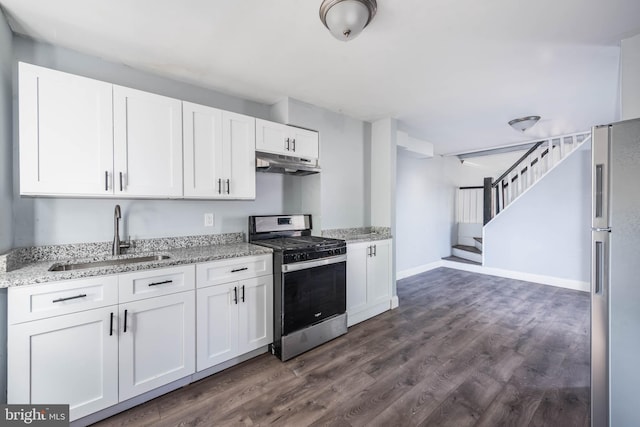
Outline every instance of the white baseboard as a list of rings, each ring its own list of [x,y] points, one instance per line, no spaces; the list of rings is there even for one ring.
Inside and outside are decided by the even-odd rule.
[[[391,302],[391,309],[395,309],[395,308],[399,307],[399,299],[397,295],[396,295],[392,297]]]
[[[408,269],[401,271],[396,272],[396,279],[399,280],[419,274],[428,271],[441,267],[444,261],[440,260],[431,263]]]
[[[586,292],[590,292],[590,283],[576,280],[555,277],[501,269],[462,263],[451,261],[443,260],[442,265],[444,267],[483,274],[525,281],[575,290]]]

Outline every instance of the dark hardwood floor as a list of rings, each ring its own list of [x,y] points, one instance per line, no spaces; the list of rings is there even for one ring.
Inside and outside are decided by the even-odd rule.
[[[350,328],[348,334],[285,363],[266,354],[103,421],[98,426],[222,426],[226,425],[341,426],[589,426],[589,294],[581,292],[443,268],[398,281],[400,307]]]

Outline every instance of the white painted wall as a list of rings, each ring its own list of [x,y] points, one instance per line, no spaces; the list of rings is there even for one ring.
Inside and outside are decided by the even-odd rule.
[[[484,266],[499,269],[584,282],[588,282],[590,275],[590,244],[591,158],[590,143],[585,143],[560,165],[543,178],[522,197],[511,204],[501,213],[484,227]]]
[[[12,182],[12,68],[12,56],[13,46],[12,33],[0,8],[0,254],[13,247],[13,238],[12,211],[13,205]],[[7,289],[0,289],[0,403],[6,403],[7,373]]]
[[[402,150],[398,150],[397,165],[396,200],[396,254],[398,277],[405,276],[407,271],[413,270],[417,272],[423,267],[435,262],[439,262],[442,257],[451,255],[451,246],[455,240],[454,208],[457,179],[461,169],[458,158],[437,156],[429,159],[419,159],[409,155]]]
[[[636,118],[640,118],[640,34],[633,37],[622,40],[621,45],[621,89],[622,119],[624,120]]]
[[[2,228],[14,226],[13,246],[20,247],[34,245],[55,244],[111,240],[114,204],[121,204],[124,218],[124,233],[131,235],[132,239],[169,236],[192,235],[247,231],[247,215],[280,213],[287,202],[284,197],[284,179],[282,175],[270,174],[257,174],[257,197],[255,201],[202,201],[69,199],[21,198],[18,191],[18,171],[16,166],[13,171],[14,181],[13,206],[15,218],[13,222],[2,219]],[[191,85],[163,78],[133,69],[123,64],[112,63],[66,49],[15,36],[14,41],[13,79],[17,79],[17,61],[23,61],[97,79],[266,119],[270,118],[270,107]],[[14,116],[14,147],[13,164],[18,165],[17,112]],[[215,228],[206,228],[203,224],[203,214],[208,212],[215,213]],[[14,111],[17,111],[17,84],[14,84]]]

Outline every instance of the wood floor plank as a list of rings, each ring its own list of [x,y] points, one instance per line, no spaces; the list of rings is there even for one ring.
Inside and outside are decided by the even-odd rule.
[[[162,426],[346,426],[589,426],[589,294],[577,291],[443,268],[398,281],[399,307],[351,327],[347,334],[284,363],[269,354],[265,354],[100,422],[97,426]]]

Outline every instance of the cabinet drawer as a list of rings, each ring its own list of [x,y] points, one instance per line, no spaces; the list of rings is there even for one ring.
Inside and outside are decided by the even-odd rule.
[[[195,270],[194,265],[187,265],[176,267],[148,270],[124,274],[119,275],[119,301],[122,303],[185,291],[192,290],[195,288]]]
[[[118,281],[117,276],[101,276],[96,277],[41,284],[23,287],[13,287],[8,289],[8,324],[13,324],[50,317],[78,312],[90,309],[118,304]]]
[[[198,264],[196,265],[197,287],[200,288],[260,276],[268,274],[272,274],[272,254],[258,256],[235,258]]]

